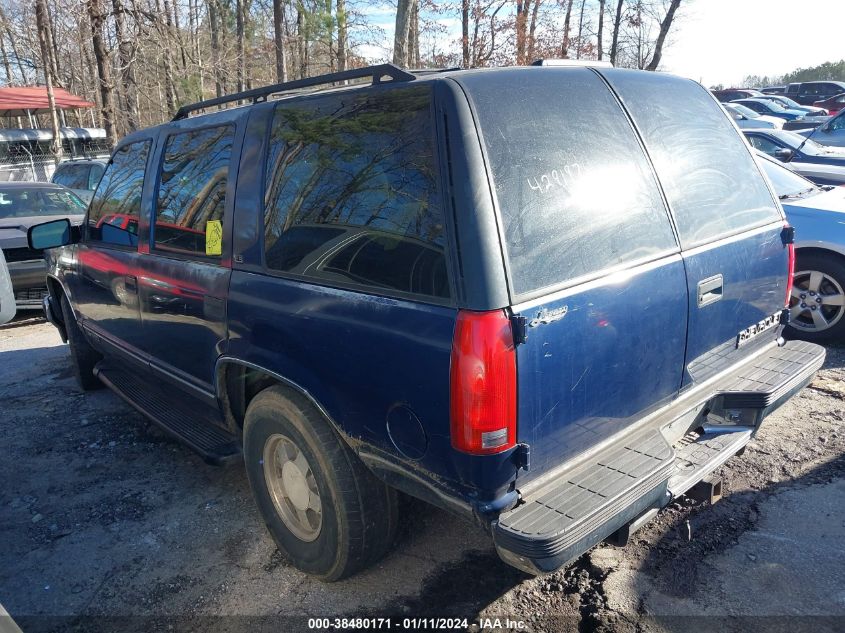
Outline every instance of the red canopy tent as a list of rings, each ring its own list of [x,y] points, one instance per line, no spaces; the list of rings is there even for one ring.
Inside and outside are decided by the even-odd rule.
[[[49,108],[46,87],[39,86],[37,87],[10,87],[0,88],[0,113],[6,116],[24,116],[50,112]],[[62,109],[92,108],[95,104],[87,101],[60,88],[54,88],[54,96],[57,109]]]

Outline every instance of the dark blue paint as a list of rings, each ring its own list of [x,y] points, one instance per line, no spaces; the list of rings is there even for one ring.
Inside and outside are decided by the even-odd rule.
[[[683,366],[687,308],[687,292],[683,264],[678,256],[674,255],[630,277],[609,276],[596,282],[573,288],[568,296],[520,308],[518,312],[530,321],[542,308],[551,311],[567,307],[566,316],[556,321],[528,328],[527,342],[516,349],[519,392],[518,438],[531,445],[531,470],[519,478],[528,480],[573,457],[624,428],[648,410],[673,398],[678,393]]]

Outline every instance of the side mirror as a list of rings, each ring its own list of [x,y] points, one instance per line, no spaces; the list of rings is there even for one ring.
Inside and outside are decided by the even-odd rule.
[[[72,243],[72,233],[70,221],[65,218],[60,219],[32,226],[28,229],[27,234],[28,244],[31,249],[40,250],[53,248],[66,245]]]
[[[773,153],[774,157],[781,161],[786,162],[792,158],[794,154],[793,150],[786,148],[780,148]]]

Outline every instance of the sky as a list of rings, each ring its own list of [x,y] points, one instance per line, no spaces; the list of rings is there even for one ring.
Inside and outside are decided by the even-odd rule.
[[[683,0],[677,22],[670,33],[670,46],[665,50],[660,69],[692,78],[708,86],[717,84],[736,85],[747,75],[781,75],[796,69],[845,58],[845,0]],[[370,21],[384,31],[384,46],[359,46],[357,52],[375,61],[389,58],[392,54],[392,44],[395,10],[389,3],[373,0],[364,9]],[[461,28],[457,19],[444,19],[443,23],[450,33],[444,36],[445,40],[457,38]],[[448,41],[443,41],[441,48],[448,48]]]
[[[672,37],[672,44],[663,57],[660,69],[693,78],[707,86],[720,83],[726,86],[738,84],[746,75],[781,75],[801,67],[815,66],[826,61],[837,61],[845,58],[845,1],[841,0],[694,0],[682,4],[683,12]]]

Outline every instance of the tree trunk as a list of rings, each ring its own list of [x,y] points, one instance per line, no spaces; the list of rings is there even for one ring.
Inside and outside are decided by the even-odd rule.
[[[399,0],[396,17],[394,43],[393,63],[398,66],[407,68],[409,60],[409,55],[408,38],[413,8],[416,0]]]
[[[516,59],[515,61],[517,65],[523,65],[525,61],[526,46],[527,14],[530,8],[531,0],[516,0],[515,26],[516,54]]]
[[[60,162],[62,155],[62,143],[61,134],[53,89],[53,73],[54,69],[50,61],[51,54],[49,33],[50,27],[49,18],[47,14],[46,0],[36,0],[35,6],[38,37],[40,47],[50,114],[51,129],[53,137],[51,149],[56,165]]]
[[[11,66],[5,45],[5,36],[2,34],[0,34],[0,54],[2,54],[7,86],[13,84],[13,76]]]
[[[531,19],[528,36],[528,43],[527,47],[528,51],[525,62],[530,63],[534,60],[536,47],[535,38],[539,6],[542,0],[534,0],[534,4],[532,10]]]
[[[618,0],[616,10],[616,12],[613,24],[612,42],[609,62],[615,66],[618,52],[618,41],[621,22],[623,5],[625,0]]]
[[[244,33],[244,0],[237,0],[236,5],[236,35],[237,57],[237,92],[243,92],[245,85],[245,56]]]
[[[54,83],[57,82],[60,75],[60,69],[58,57],[58,50],[55,37],[55,29],[52,15],[51,15],[49,6],[45,3],[47,31],[46,30],[48,48]]]
[[[114,12],[115,28],[118,46],[118,55],[121,77],[122,91],[122,107],[126,115],[126,126],[125,133],[137,130],[140,126],[137,99],[137,78],[136,78],[131,40],[127,36],[125,24],[125,9],[122,0],[111,0]]]
[[[599,0],[599,17],[597,35],[597,60],[603,60],[603,34],[604,16],[606,0]]]
[[[469,30],[470,0],[462,0],[461,11],[462,39],[462,68],[470,68]]]
[[[337,49],[337,63],[338,71],[344,71],[348,69],[348,59],[347,55],[348,41],[348,27],[346,7],[346,0],[337,0],[336,4],[338,32]]]
[[[646,67],[646,70],[654,71],[658,68],[662,55],[662,50],[676,12],[680,4],[681,0],[672,0],[666,15],[661,24],[653,55],[651,60]]]
[[[287,82],[286,55],[284,40],[284,9],[283,0],[273,0],[274,45],[275,49],[276,72],[277,82]],[[343,0],[338,0],[338,7],[340,12],[340,6]]]
[[[421,68],[421,63],[419,37],[419,1],[417,0],[414,3],[410,28],[409,39],[409,54],[410,64],[415,68]]]
[[[304,79],[307,77],[308,67],[307,48],[308,50],[307,34],[305,29],[306,25],[306,19],[302,5],[298,3],[297,10],[297,46],[298,58],[299,78]]]
[[[569,35],[570,31],[570,27],[571,13],[574,0],[567,0],[566,8],[563,31],[563,39],[561,49],[561,58],[568,58],[568,52],[570,41]]]
[[[87,9],[92,31],[92,43],[98,72],[101,101],[101,108],[103,124],[108,138],[115,139],[115,129],[114,125],[115,113],[113,94],[113,88],[110,69],[109,56],[103,36],[103,24],[106,16],[102,13],[101,0],[87,0]]]
[[[215,95],[220,98],[223,94],[223,88],[220,75],[220,54],[219,31],[219,8],[216,0],[208,0],[207,6],[207,10],[209,22],[212,67],[215,83]]]
[[[586,0],[582,0],[582,4],[580,10],[579,22],[577,42],[576,49],[576,59],[580,59],[581,52],[582,46],[582,40],[583,24],[585,8]]]

